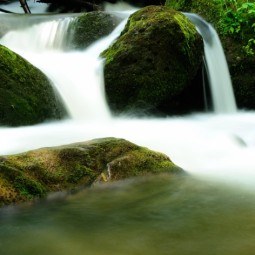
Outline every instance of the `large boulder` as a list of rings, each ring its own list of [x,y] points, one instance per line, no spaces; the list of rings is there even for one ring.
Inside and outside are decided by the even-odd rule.
[[[71,39],[71,47],[78,49],[84,49],[97,40],[103,37],[108,35],[119,23],[120,19],[115,16],[111,14],[99,11],[85,13],[80,16],[76,17],[74,21],[70,24],[70,30],[72,38]]]
[[[123,139],[111,138],[102,138],[80,143],[73,144],[57,147],[39,149],[15,155],[5,156],[0,156],[0,206],[12,203],[31,199],[44,196],[49,192],[75,188],[86,185],[90,185],[96,182],[120,180],[120,179],[157,173],[182,173],[183,171],[178,167],[165,155],[134,144]]]
[[[50,120],[59,119],[66,115],[65,110],[47,78],[40,70],[36,68],[20,56],[0,44],[0,75],[1,79],[0,88],[0,125],[11,126],[31,125]]]
[[[192,82],[196,77],[201,66],[203,51],[203,43],[193,24],[181,13],[167,7],[161,6],[148,6],[138,11],[131,15],[124,30],[116,41],[106,50],[101,55],[105,60],[105,83],[107,99],[111,108],[115,113],[132,112],[156,112],[170,114],[177,114],[194,110],[203,104],[202,96],[196,91],[201,88]]]

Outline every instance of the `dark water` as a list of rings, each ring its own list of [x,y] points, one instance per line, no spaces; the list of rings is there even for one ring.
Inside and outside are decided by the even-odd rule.
[[[24,205],[17,207],[0,209],[0,255],[7,255],[35,255],[54,254],[71,255],[89,254],[138,255],[142,254],[151,255],[161,254],[180,255],[208,255],[218,254],[225,255],[246,255],[255,253],[255,202],[253,194],[231,187],[221,186],[217,184],[199,181],[191,177],[180,177],[161,176],[151,178],[130,180],[113,184],[94,187],[66,197],[45,201],[41,201],[33,205]]]

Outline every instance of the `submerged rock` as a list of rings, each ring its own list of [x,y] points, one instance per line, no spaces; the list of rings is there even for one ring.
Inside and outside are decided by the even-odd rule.
[[[138,11],[131,15],[124,30],[114,44],[104,51],[101,55],[105,60],[105,83],[107,99],[112,110],[116,113],[145,110],[162,112],[168,114],[176,114],[192,110],[203,101],[202,97],[199,99],[196,93],[197,85],[193,86],[192,81],[196,76],[201,65],[203,52],[203,44],[202,39],[196,30],[194,25],[181,13],[167,7],[161,6],[148,6]]]
[[[0,44],[0,75],[1,79],[0,88],[0,125],[11,126],[31,125],[54,119],[59,119],[65,116],[65,111],[63,106],[58,98],[49,81],[45,75],[40,70],[36,68],[20,56]]]
[[[71,47],[78,49],[84,49],[97,40],[107,35],[117,26],[120,21],[120,19],[108,13],[103,12],[99,11],[85,13],[80,16],[75,18],[75,20],[71,23],[70,27],[71,37],[72,35],[71,42]]]
[[[76,188],[79,186],[90,185],[95,182],[106,181],[113,181],[136,176],[140,176],[155,173],[182,173],[183,171],[178,167],[165,155],[134,144],[123,139],[111,138],[104,138],[89,141],[56,147],[38,149],[15,155],[5,156],[0,157],[0,205],[6,205],[12,203],[29,200],[38,197],[43,197],[49,192]]]

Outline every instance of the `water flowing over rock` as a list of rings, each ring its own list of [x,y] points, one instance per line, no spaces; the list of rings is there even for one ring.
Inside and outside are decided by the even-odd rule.
[[[201,65],[203,52],[203,43],[193,24],[182,14],[167,7],[157,6],[148,6],[131,15],[124,30],[114,44],[100,55],[105,58],[105,80],[106,92],[109,104],[113,111],[119,113],[137,111],[157,112],[169,114],[185,113],[199,108],[203,103],[203,99],[200,92],[196,93],[200,89],[198,85],[192,82],[195,78]]]
[[[13,126],[30,125],[39,123],[50,120],[59,119],[65,116],[65,111],[63,107],[52,88],[48,79],[42,72],[33,66],[20,56],[7,48],[0,45],[0,75],[1,79],[0,90],[0,125]]]
[[[80,186],[89,185],[96,182],[106,182],[137,176],[141,176],[156,173],[182,173],[183,171],[178,167],[164,154],[144,148],[123,139],[111,138],[102,138],[84,142],[56,147],[44,148],[31,151],[15,155],[4,156],[0,157],[0,206],[16,202],[29,200],[33,198],[45,196],[48,192],[76,188]]]
[[[226,33],[222,26],[222,19],[221,15],[227,10],[222,9],[222,5],[220,1],[194,0],[186,0],[182,1],[174,0],[166,0],[166,6],[173,8],[179,11],[192,12],[200,15],[207,21],[213,24],[220,36],[228,64],[238,108],[243,109],[255,109],[255,74],[254,70],[255,60],[254,54],[248,55],[244,52],[244,47],[251,38],[254,38],[254,30],[252,25],[248,25],[249,23],[248,17],[242,16],[243,25],[238,18],[235,23],[230,20],[234,18],[234,15],[238,16],[236,8],[240,5],[246,3],[246,1],[238,1],[233,4],[233,13],[228,10],[229,14],[229,22],[233,24],[233,27],[239,25],[241,37],[238,38],[237,34],[233,33]],[[255,50],[254,44],[251,49]],[[252,10],[250,13],[252,17]],[[254,21],[254,14],[252,19]],[[247,14],[249,11],[247,8]],[[253,24],[252,20],[251,24]]]

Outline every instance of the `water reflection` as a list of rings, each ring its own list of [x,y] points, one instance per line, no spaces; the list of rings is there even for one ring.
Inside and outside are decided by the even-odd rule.
[[[120,254],[124,255],[131,254],[171,254],[175,255],[196,254],[239,254],[253,254],[255,249],[255,203],[252,194],[233,188],[196,180],[188,176],[161,176],[157,177],[138,179],[119,182],[113,184],[94,187],[69,196],[57,199],[41,201],[33,205],[25,205],[11,208],[5,208],[0,211],[0,254],[5,255],[17,254],[22,255],[37,254],[41,255],[58,254],[66,255],[95,254]]]

